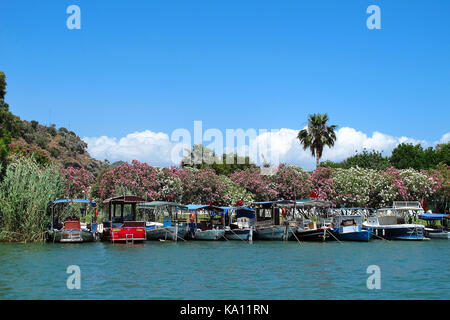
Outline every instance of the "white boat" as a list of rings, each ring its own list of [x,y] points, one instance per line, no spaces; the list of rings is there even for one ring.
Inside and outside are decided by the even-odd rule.
[[[428,238],[443,239],[450,239],[450,232],[445,230],[441,229],[425,228],[425,234]]]
[[[450,215],[443,214],[437,213],[433,213],[429,213],[419,214],[419,219],[426,221],[427,225],[425,228],[425,234],[428,238],[441,239],[450,239],[450,230],[445,228],[446,222],[450,219]],[[440,220],[443,226],[436,226],[436,222]]]
[[[407,219],[412,219],[413,216],[423,213],[423,209],[418,201],[394,201],[392,208],[382,208],[377,210],[375,215],[370,217],[363,223],[363,227],[374,235],[374,238],[380,238],[388,240],[429,240],[425,236],[425,227],[420,224],[406,223]]]
[[[138,207],[141,215],[147,220],[146,225],[146,234],[147,240],[171,240],[173,241],[184,240],[188,232],[186,224],[181,224],[178,220],[178,212],[183,210],[187,211],[187,207],[177,203],[160,201],[155,201],[151,202],[147,202],[139,204]],[[162,223],[157,221],[147,221],[150,220],[161,220],[162,216]]]
[[[205,230],[197,229],[193,235],[193,239],[198,240],[220,240],[224,237],[225,233],[225,229],[213,229]]]
[[[191,220],[188,226],[189,226],[188,237],[194,240],[210,240],[214,241],[218,240],[225,239],[225,217],[226,213],[224,209],[222,208],[210,205],[201,205],[191,204],[186,206],[191,213]],[[202,219],[199,219],[199,216],[202,216]],[[205,220],[205,215],[207,217]]]

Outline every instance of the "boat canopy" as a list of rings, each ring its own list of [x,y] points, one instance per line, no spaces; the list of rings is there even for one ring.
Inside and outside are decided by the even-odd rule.
[[[199,211],[201,210],[208,211],[211,213],[215,213],[210,215],[219,215],[226,214],[226,212],[223,208],[215,206],[209,205],[205,205],[192,204],[185,206],[187,207],[189,211]]]
[[[154,201],[150,202],[146,202],[137,204],[138,208],[142,208],[155,209],[159,207],[175,207],[176,209],[183,210],[188,210],[188,207],[184,205],[173,202],[157,201]]]
[[[93,207],[96,207],[96,203],[94,200],[76,199],[62,199],[60,200],[56,200],[52,202],[52,206],[53,206],[60,203],[84,203],[89,204]]]
[[[288,208],[292,208],[295,206],[296,208],[319,207],[323,207],[327,208],[332,206],[332,202],[328,201],[313,199],[304,199],[302,200],[279,200],[273,201],[255,202],[253,203],[254,205],[262,208],[281,207]]]
[[[128,204],[141,203],[146,201],[146,200],[140,197],[136,196],[119,196],[117,197],[109,198],[104,200],[103,203],[108,204]]]
[[[418,210],[422,209],[422,206],[421,206],[419,201],[394,201],[393,203],[393,207],[394,209],[409,210]]]
[[[239,218],[244,217],[251,218],[249,219],[255,218],[255,209],[248,207],[240,206],[242,207],[220,207],[225,210],[224,214],[228,214],[230,210],[231,211],[236,211],[236,217]]]
[[[332,206],[332,202],[328,201],[312,199],[307,199],[305,200],[297,200],[296,202],[296,206],[297,208],[306,207],[330,207]]]
[[[274,207],[288,207],[293,206],[294,202],[291,200],[277,200],[273,201],[269,201],[257,202],[253,202],[253,205],[260,208],[266,209]]]
[[[426,221],[439,220],[443,220],[444,218],[449,219],[450,217],[450,216],[446,214],[434,213],[424,213],[418,215],[419,219],[426,220]]]

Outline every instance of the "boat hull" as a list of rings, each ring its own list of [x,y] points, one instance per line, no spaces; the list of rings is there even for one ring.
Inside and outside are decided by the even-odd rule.
[[[356,231],[352,232],[340,233],[338,229],[337,231],[336,228],[333,232],[333,234],[338,240],[343,241],[358,241],[367,242],[369,241],[371,237],[371,233],[367,230]]]
[[[54,232],[50,234],[50,240],[54,242],[65,243],[76,243],[91,242],[95,241],[95,238],[94,233],[89,231],[77,229],[73,229],[69,230],[55,231]]]
[[[147,240],[172,240],[176,241],[177,240],[183,239],[185,238],[187,234],[187,230],[186,229],[178,228],[178,231],[176,231],[176,227],[171,226],[173,227],[155,228],[151,229],[147,229],[146,232]]]
[[[429,238],[436,239],[450,239],[450,233],[449,231],[441,230],[429,230],[425,229],[425,236]]]
[[[194,240],[198,240],[215,241],[224,238],[225,232],[225,230],[221,229],[215,229],[213,230],[201,230],[203,231],[197,230],[195,233],[193,237]]]
[[[226,230],[225,233],[225,238],[229,240],[238,240],[251,241],[252,235],[252,230],[250,229],[235,229],[231,230]]]
[[[370,230],[367,230],[363,229],[362,225],[352,225],[348,226],[341,226],[337,228],[334,228],[332,232],[332,240],[349,241],[362,241],[366,242],[370,240],[372,234],[371,234]]]
[[[262,240],[273,240],[280,241],[288,239],[289,237],[293,235],[293,232],[289,230],[287,234],[286,231],[286,226],[276,225],[277,226],[257,227],[256,228],[254,232],[255,238],[255,239]]]
[[[327,231],[329,230],[322,228],[317,228],[319,229],[309,230],[298,230],[295,232],[295,236],[301,241],[326,241],[330,240],[331,236],[330,234],[331,230]]]
[[[113,228],[115,229],[111,229],[110,241],[114,242],[141,242],[146,240],[146,232],[144,228]]]
[[[427,239],[424,235],[425,231],[424,226],[420,225],[409,224],[397,225],[384,225],[376,226],[366,225],[363,227],[373,233],[374,238],[380,238],[388,240],[401,240],[418,241]]]

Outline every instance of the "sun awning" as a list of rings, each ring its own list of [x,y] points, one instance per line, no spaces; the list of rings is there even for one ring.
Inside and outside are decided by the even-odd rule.
[[[435,220],[442,220],[443,218],[447,218],[448,215],[447,214],[433,213],[423,213],[418,215],[419,219],[430,221]]]
[[[91,204],[92,207],[94,207],[96,206],[96,202],[94,200],[76,199],[63,199],[59,200],[56,200],[52,202],[52,206],[53,205],[61,203],[82,203]]]

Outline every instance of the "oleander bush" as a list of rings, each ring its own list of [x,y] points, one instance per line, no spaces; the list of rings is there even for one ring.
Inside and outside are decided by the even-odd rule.
[[[92,175],[87,170],[74,168],[60,169],[54,165],[42,164],[32,157],[15,157],[6,168],[4,179],[0,183],[0,207],[3,214],[3,225],[0,236],[10,241],[40,241],[49,225],[48,205],[53,200],[65,197],[81,197],[92,198],[101,204],[104,199],[115,196],[126,195],[137,195],[149,200],[169,201],[187,204],[211,204],[219,206],[232,206],[242,200],[244,205],[249,205],[253,202],[281,199],[307,199],[313,196],[323,200],[331,201],[334,206],[379,208],[392,205],[392,201],[401,200],[434,201],[438,199],[441,206],[445,206],[450,190],[449,183],[450,171],[448,165],[443,164],[434,169],[418,171],[413,169],[396,169],[392,167],[381,170],[367,168],[353,167],[347,169],[341,168],[322,167],[310,173],[294,166],[280,165],[274,175],[262,175],[259,168],[251,167],[225,175],[219,175],[211,168],[174,167],[166,168],[157,168],[138,161],[118,164],[102,172],[95,183]]]

